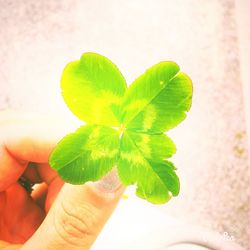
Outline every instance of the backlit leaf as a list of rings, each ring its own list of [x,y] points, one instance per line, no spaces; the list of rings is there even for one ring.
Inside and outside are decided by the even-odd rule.
[[[80,60],[69,63],[65,68],[62,75],[61,84],[62,94],[66,103],[72,112],[83,121],[95,124],[116,126],[119,125],[119,118],[115,116],[112,110],[118,105],[126,90],[126,83],[124,78],[118,69],[110,60],[103,56],[93,53],[84,53]]]
[[[137,195],[153,203],[160,204],[168,201],[172,196],[176,196],[179,191],[179,181],[172,164],[162,158],[172,155],[175,150],[174,144],[163,134],[159,135],[153,135],[156,137],[143,142],[144,147],[141,147],[142,140],[138,142],[137,139],[141,135],[129,132],[124,132],[121,141],[120,156],[117,167],[118,167],[118,171],[121,181],[126,185],[137,184]],[[164,141],[162,145],[160,141]],[[148,136],[147,138],[152,136]]]
[[[162,62],[147,70],[145,73],[134,81],[128,90],[125,96],[123,106],[123,122],[128,129],[154,133],[164,132],[178,125],[186,116],[186,112],[190,109],[192,94],[192,83],[190,79],[186,74],[179,72],[179,68],[178,65],[172,62]]]
[[[84,53],[80,60],[69,63],[63,71],[61,86],[64,99],[71,111],[78,117],[88,124],[80,128],[62,139],[52,153],[49,160],[51,167],[57,171],[59,175],[64,181],[74,184],[80,184],[90,181],[95,181],[101,178],[116,166],[121,181],[125,186],[136,185],[136,194],[140,197],[156,204],[166,203],[171,197],[179,195],[180,185],[175,166],[169,159],[176,151],[175,143],[163,133],[177,125],[186,117],[186,112],[190,109],[192,100],[192,83],[189,77],[180,71],[179,66],[173,62],[162,62],[151,67],[142,75],[136,79],[128,89],[123,77],[115,65],[105,57],[94,53]]]
[[[105,126],[87,125],[80,128],[75,132],[64,137],[58,144],[56,148],[51,155],[49,161],[52,168],[57,170],[62,179],[69,183],[78,184],[84,183],[88,181],[94,181],[99,179],[112,169],[117,159],[119,152],[119,135],[116,130]]]

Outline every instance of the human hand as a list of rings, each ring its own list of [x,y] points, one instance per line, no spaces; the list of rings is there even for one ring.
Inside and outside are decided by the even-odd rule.
[[[124,189],[120,184],[114,172],[96,184],[74,185],[64,184],[55,171],[50,168],[48,164],[48,158],[51,151],[61,137],[62,138],[68,131],[69,125],[64,122],[53,119],[48,119],[26,115],[19,115],[3,111],[0,115],[0,249],[8,250],[13,249],[33,250],[60,249],[89,249],[93,243],[116,206],[122,194]],[[39,183],[34,189],[31,194],[18,182],[21,176],[32,183]]]

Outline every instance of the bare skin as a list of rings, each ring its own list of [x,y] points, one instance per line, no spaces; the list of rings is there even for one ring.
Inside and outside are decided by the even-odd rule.
[[[18,115],[12,112],[2,112],[0,115],[0,249],[34,249],[38,250],[55,249],[88,249],[91,247],[102,228],[115,208],[123,192],[123,187],[119,186],[114,186],[114,190],[108,192],[90,184],[75,186],[68,184],[64,184],[56,172],[51,169],[48,164],[48,158],[50,153],[60,138],[69,131],[65,123],[49,119],[36,117],[28,115]],[[37,183],[34,190],[31,194],[17,181],[22,177],[32,183]]]

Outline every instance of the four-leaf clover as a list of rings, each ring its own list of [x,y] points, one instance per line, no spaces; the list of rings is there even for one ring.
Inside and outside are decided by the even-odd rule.
[[[179,66],[173,62],[161,62],[148,69],[145,73],[136,79],[128,89],[124,78],[116,66],[106,57],[93,53],[84,53],[80,60],[69,63],[65,68],[62,75],[61,84],[62,94],[66,103],[71,111],[86,124],[62,139],[52,153],[49,160],[51,167],[57,171],[64,181],[74,184],[82,184],[88,181],[96,181],[108,173],[112,168],[116,167],[121,181],[124,185],[137,185],[136,193],[139,197],[158,204],[166,202],[173,196],[177,196],[180,188],[179,179],[175,172],[175,167],[168,159],[176,152],[176,148],[172,140],[163,133],[179,124],[186,116],[186,112],[190,109],[192,98],[192,83],[189,77],[180,71]]]

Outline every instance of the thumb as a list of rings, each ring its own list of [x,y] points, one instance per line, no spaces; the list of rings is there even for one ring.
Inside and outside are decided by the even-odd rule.
[[[102,228],[116,206],[124,190],[119,181],[116,172],[114,170],[97,183],[88,183],[84,185],[76,185],[64,184],[64,185],[57,198],[44,221],[34,235],[23,246],[22,250],[29,250],[34,249],[38,250],[57,249],[61,250],[66,249],[76,250],[79,249],[90,249]]]

